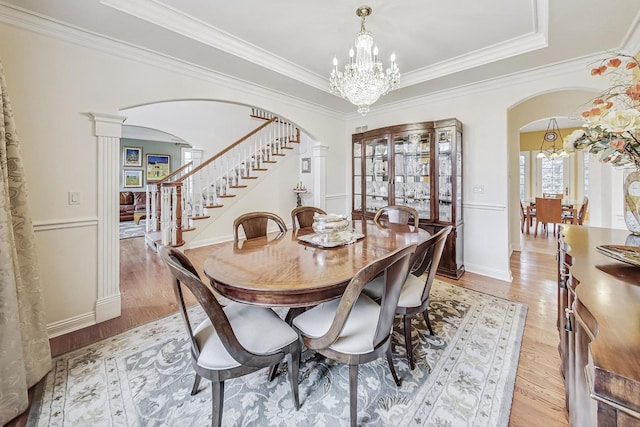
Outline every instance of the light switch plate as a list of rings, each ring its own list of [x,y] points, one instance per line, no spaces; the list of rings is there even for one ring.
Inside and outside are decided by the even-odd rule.
[[[69,192],[68,195],[68,204],[71,205],[79,205],[80,203],[80,193],[78,192]]]

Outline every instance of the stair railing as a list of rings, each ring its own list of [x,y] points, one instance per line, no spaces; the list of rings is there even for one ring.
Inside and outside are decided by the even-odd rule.
[[[225,199],[235,197],[238,189],[247,187],[247,181],[258,178],[257,172],[267,170],[268,163],[276,163],[279,156],[284,156],[285,151],[293,149],[292,143],[300,141],[300,131],[291,123],[283,121],[279,117],[257,110],[252,111],[261,113],[251,116],[265,120],[265,122],[215,155],[170,181],[163,180],[156,190],[159,195],[159,211],[155,221],[159,226],[163,245],[179,246],[184,244],[183,232],[193,228],[195,220],[209,217],[212,209],[222,207]]]

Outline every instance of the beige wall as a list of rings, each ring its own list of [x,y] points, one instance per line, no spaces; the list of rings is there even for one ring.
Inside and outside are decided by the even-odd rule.
[[[314,142],[328,146],[324,204],[332,211],[350,211],[350,176],[351,134],[357,126],[367,125],[370,129],[396,124],[456,117],[464,123],[463,211],[464,223],[464,257],[467,270],[510,281],[509,258],[514,225],[517,236],[518,209],[517,184],[518,128],[532,120],[564,113],[581,105],[566,98],[562,110],[556,104],[538,105],[539,95],[560,90],[594,88],[595,80],[590,78],[587,65],[593,58],[454,89],[445,93],[427,93],[405,102],[376,107],[364,118],[356,114],[344,117],[315,106],[241,82],[212,74],[142,52],[48,24],[51,33],[37,32],[0,22],[0,49],[23,150],[42,271],[48,322],[53,325],[75,327],[92,319],[99,285],[97,275],[97,206],[98,200],[97,173],[103,165],[97,163],[97,143],[89,112],[116,114],[128,107],[161,101],[184,99],[206,99],[236,102],[269,110],[288,118],[303,128]],[[284,215],[292,208],[291,176],[298,167],[297,161],[272,174],[253,193],[261,196],[237,210],[270,210]],[[80,191],[81,204],[73,207],[67,204],[67,191]],[[482,193],[472,190],[483,187]]]

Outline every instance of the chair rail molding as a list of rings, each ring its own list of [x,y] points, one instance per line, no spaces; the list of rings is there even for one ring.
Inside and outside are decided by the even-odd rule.
[[[119,287],[119,242],[117,230],[119,226],[118,201],[115,195],[119,190],[119,156],[122,125],[127,118],[119,115],[91,112],[90,114],[94,122],[94,132],[98,146],[98,157],[97,161],[98,177],[97,189],[98,197],[98,251],[97,268],[98,272],[97,295],[95,314],[96,323],[102,322],[117,317],[121,316],[121,297]]]

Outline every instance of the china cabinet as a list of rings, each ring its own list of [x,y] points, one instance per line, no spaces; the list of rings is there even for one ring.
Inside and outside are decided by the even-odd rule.
[[[462,181],[462,123],[456,119],[443,120],[391,126],[352,135],[353,170],[352,191],[352,218],[357,219],[372,219],[378,209],[388,205],[406,205],[416,209],[420,217],[420,227],[430,232],[436,232],[449,224],[454,227],[449,235],[439,267],[438,274],[458,279],[464,272],[463,258]]]
[[[570,426],[640,426],[640,268],[606,257],[595,248],[604,245],[625,245],[629,231],[571,225],[562,226],[558,248],[558,313],[557,324],[559,335],[560,370],[564,378],[567,416]]]

